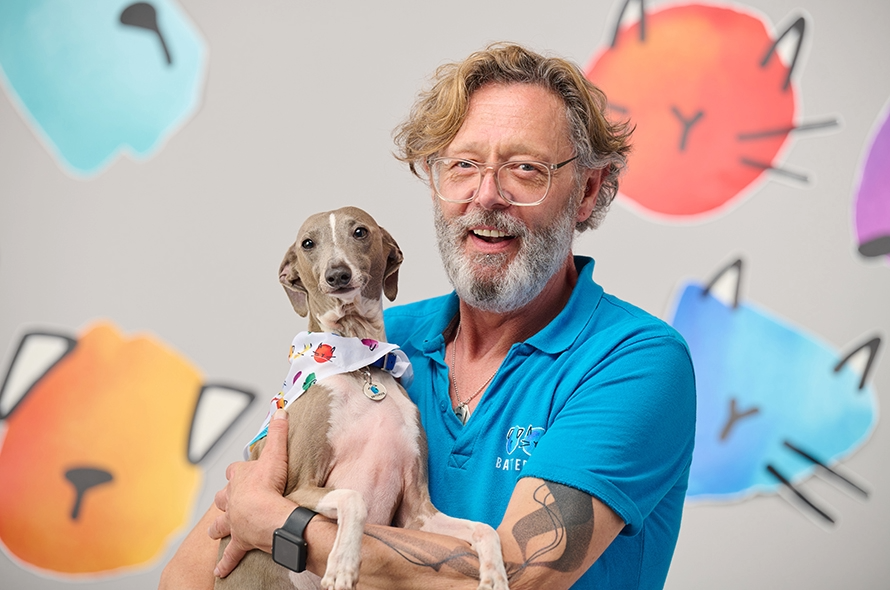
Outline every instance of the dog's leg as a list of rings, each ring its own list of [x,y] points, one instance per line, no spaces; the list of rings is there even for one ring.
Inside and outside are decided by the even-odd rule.
[[[496,531],[490,526],[483,523],[451,517],[437,511],[433,515],[425,520],[420,530],[452,536],[470,543],[478,555],[480,579],[479,590],[508,590],[508,584],[499,537]]]
[[[480,590],[509,590],[499,537],[496,531],[487,524],[448,516],[436,509],[430,499],[427,489],[424,485],[419,487],[409,487],[397,514],[395,522],[398,526],[451,536],[471,544],[479,559]],[[425,478],[420,481],[425,484]]]
[[[361,561],[361,546],[364,528],[367,517],[367,508],[360,493],[349,489],[326,490],[319,488],[297,490],[288,497],[294,501],[313,510],[326,517],[338,522],[337,533],[326,566],[326,570],[321,582],[321,587],[325,590],[352,590],[357,583]],[[319,499],[319,492],[327,492]]]

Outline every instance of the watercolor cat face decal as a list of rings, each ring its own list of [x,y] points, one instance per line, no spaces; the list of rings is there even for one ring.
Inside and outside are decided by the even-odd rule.
[[[806,26],[804,17],[797,18],[786,30],[774,38],[761,18],[729,7],[690,4],[643,11],[638,21],[623,27],[619,16],[611,46],[596,54],[584,74],[607,94],[611,118],[628,119],[634,124],[633,151],[628,172],[621,185],[621,194],[650,214],[675,218],[699,216],[725,208],[769,170],[804,181],[806,176],[779,169],[775,162],[791,131],[805,127],[796,123],[797,91],[792,76],[800,51]],[[797,40],[788,66],[779,55],[786,43]],[[835,121],[805,125],[809,128],[835,125]],[[621,13],[622,17],[632,1],[625,0]]]
[[[861,492],[861,488],[844,477],[831,465],[855,452],[868,438],[877,421],[877,399],[868,381],[882,339],[874,336],[848,354],[840,354],[822,342],[765,311],[738,301],[742,263],[739,259],[721,271],[709,285],[687,284],[683,289],[670,323],[686,338],[694,360],[698,398],[696,439],[687,498],[723,501],[736,500],[756,494],[774,494],[783,486],[805,505],[807,510],[830,523],[835,519],[804,494],[800,484],[818,470]]]
[[[254,400],[252,393],[228,387],[203,384],[199,372],[181,356],[149,336],[123,337],[112,325],[103,323],[90,328],[77,341],[58,334],[32,333],[24,335],[0,390],[0,445],[0,540],[5,551],[21,565],[52,575],[106,574],[145,564],[163,553],[172,536],[187,524],[202,476],[198,464]]]
[[[855,222],[858,241],[858,250],[861,255],[869,258],[883,256],[890,262],[890,102],[876,122],[876,131],[868,149],[860,176],[855,199]]]

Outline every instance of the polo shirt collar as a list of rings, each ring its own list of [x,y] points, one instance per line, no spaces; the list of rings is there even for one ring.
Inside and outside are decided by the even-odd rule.
[[[574,261],[578,274],[578,280],[568,301],[562,311],[543,329],[526,340],[526,344],[530,345],[546,353],[553,354],[558,354],[570,348],[591,320],[603,295],[603,288],[593,281],[595,261],[591,258],[583,256],[575,256]]]
[[[564,309],[543,329],[524,342],[548,354],[558,354],[570,348],[580,335],[585,326],[589,323],[603,295],[603,288],[593,281],[595,261],[591,258],[584,256],[575,256],[574,261],[578,274],[578,281]],[[459,309],[459,299],[453,292],[446,297],[430,333],[432,337],[424,342],[424,352],[428,354],[442,349],[444,342],[444,334]]]

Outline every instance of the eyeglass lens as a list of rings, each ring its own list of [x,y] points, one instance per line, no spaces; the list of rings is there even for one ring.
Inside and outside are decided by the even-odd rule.
[[[545,164],[534,162],[508,162],[496,168],[497,180],[501,195],[510,203],[527,204],[540,202],[546,195],[550,184],[550,170]],[[473,199],[481,185],[483,171],[488,168],[469,161],[447,158],[443,158],[432,162],[431,168],[432,178],[438,194],[446,200],[458,202],[467,202]]]

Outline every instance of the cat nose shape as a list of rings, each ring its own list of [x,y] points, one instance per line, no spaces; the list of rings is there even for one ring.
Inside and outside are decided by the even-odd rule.
[[[101,469],[89,467],[78,467],[67,470],[64,475],[67,480],[74,486],[76,495],[71,514],[71,520],[77,520],[78,519],[83,498],[86,492],[95,487],[112,481],[113,477],[111,473]]]

